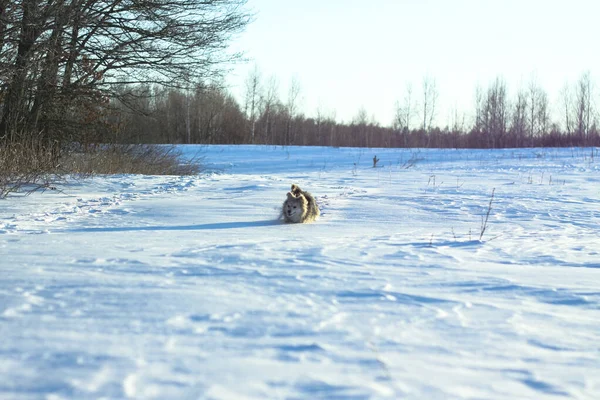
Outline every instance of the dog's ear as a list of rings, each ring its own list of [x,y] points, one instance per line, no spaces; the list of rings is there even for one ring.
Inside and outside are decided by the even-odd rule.
[[[288,192],[287,195],[287,199],[293,199],[296,197],[290,192]]]

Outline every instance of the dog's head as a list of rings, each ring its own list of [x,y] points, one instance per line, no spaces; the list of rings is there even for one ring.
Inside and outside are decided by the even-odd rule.
[[[287,194],[287,198],[285,202],[283,211],[286,216],[291,219],[300,219],[305,210],[307,206],[307,202],[306,198],[302,195],[296,196],[293,193],[289,192]]]

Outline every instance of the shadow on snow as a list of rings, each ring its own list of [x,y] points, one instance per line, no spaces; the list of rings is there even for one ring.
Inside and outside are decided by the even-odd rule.
[[[235,229],[272,226],[284,224],[279,220],[260,220],[258,221],[245,221],[213,223],[190,225],[162,226],[141,226],[119,227],[100,227],[80,228],[52,231],[52,233],[75,233],[79,232],[83,233],[96,232],[122,232],[145,231],[177,231],[200,230],[212,230]]]

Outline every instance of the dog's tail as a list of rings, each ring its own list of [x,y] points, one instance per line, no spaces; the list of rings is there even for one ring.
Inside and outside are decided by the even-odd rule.
[[[303,192],[299,186],[295,184],[292,184],[291,187],[291,192],[294,196],[298,197],[299,195],[303,193]]]

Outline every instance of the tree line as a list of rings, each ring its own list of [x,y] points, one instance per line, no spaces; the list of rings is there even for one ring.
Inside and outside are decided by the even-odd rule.
[[[455,112],[449,124],[443,127],[435,126],[439,94],[435,80],[429,76],[424,78],[420,93],[407,86],[402,100],[396,103],[394,119],[389,126],[382,126],[370,117],[365,109],[361,108],[350,122],[337,122],[334,113],[327,113],[318,108],[311,117],[301,113],[299,103],[301,88],[298,80],[292,80],[286,98],[281,99],[276,78],[263,79],[256,68],[247,76],[243,101],[236,100],[221,83],[198,84],[184,89],[145,85],[122,87],[117,96],[111,103],[115,139],[123,142],[150,143],[244,144],[379,147],[497,148],[518,147],[600,146],[599,118],[594,99],[593,82],[589,73],[583,73],[575,84],[565,86],[561,95],[560,114],[551,115],[548,95],[534,78],[511,99],[508,94],[507,83],[501,78],[497,78],[486,87],[476,89],[473,116],[469,122],[464,114]]]
[[[128,93],[123,88],[132,85],[158,85],[172,88],[185,87],[187,82],[205,80],[221,74],[224,63],[240,58],[238,54],[230,54],[226,50],[231,37],[242,30],[251,18],[243,9],[245,0],[0,0],[0,146],[35,140],[45,146],[76,141],[95,141],[106,138],[111,129],[111,101],[128,101],[119,97]]]
[[[408,87],[396,104],[394,120],[386,127],[370,118],[363,107],[350,122],[338,122],[333,113],[319,109],[310,116],[301,111],[301,84],[293,79],[285,96],[281,97],[276,78],[264,79],[256,68],[247,77],[243,99],[235,99],[222,84],[228,63],[242,57],[227,50],[231,37],[243,30],[253,17],[244,10],[245,0],[0,0],[0,146],[35,141],[38,148],[69,145],[73,143],[205,143],[387,147],[467,147],[584,146],[599,145],[597,100],[591,75],[585,72],[575,84],[564,87],[561,103],[553,107],[562,110],[558,122],[551,116],[548,95],[534,79],[514,96],[509,96],[506,83],[500,78],[477,90],[475,106],[470,119],[457,112],[448,126],[436,126],[439,91],[434,77],[425,77],[419,88]]]

